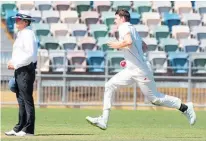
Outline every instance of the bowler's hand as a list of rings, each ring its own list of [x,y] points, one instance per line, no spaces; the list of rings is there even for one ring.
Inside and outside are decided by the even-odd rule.
[[[119,42],[117,41],[110,41],[112,42],[108,42],[107,45],[112,48],[116,49],[119,48]]]
[[[9,70],[14,70],[14,67],[11,61],[9,61],[8,64],[8,66],[7,66]]]

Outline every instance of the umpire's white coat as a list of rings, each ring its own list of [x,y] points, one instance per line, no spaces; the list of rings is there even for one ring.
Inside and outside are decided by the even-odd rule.
[[[104,110],[109,109],[111,108],[112,102],[112,98],[113,94],[119,87],[124,86],[130,85],[134,83],[138,84],[142,92],[147,98],[150,102],[156,105],[179,109],[181,104],[181,100],[178,98],[166,95],[163,94],[158,92],[156,86],[153,76],[153,74],[148,67],[143,55],[142,44],[142,40],[141,38],[134,27],[128,22],[122,24],[119,28],[119,32],[120,40],[123,40],[124,36],[128,33],[130,33],[132,37],[133,42],[131,47],[128,47],[123,49],[126,62],[126,68],[112,77],[105,85],[104,104]]]

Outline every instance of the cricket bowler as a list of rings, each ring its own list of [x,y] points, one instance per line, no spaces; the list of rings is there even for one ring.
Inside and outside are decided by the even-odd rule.
[[[126,67],[121,71],[115,75],[105,84],[105,88],[103,106],[103,112],[101,116],[93,118],[94,117],[86,117],[86,120],[93,125],[98,127],[103,130],[107,129],[111,106],[112,106],[112,97],[116,90],[122,86],[127,86],[136,83],[138,84],[140,89],[142,92],[152,104],[159,106],[169,107],[170,108],[174,108],[182,112],[186,116],[189,121],[190,125],[194,125],[196,121],[196,116],[195,112],[193,108],[193,103],[183,104],[179,98],[163,94],[157,91],[156,85],[154,80],[153,73],[149,68],[143,54],[143,50],[146,45],[142,40],[135,28],[130,24],[130,13],[126,10],[120,9],[115,12],[115,21],[114,21],[118,28],[119,34],[119,41],[113,41],[108,43],[108,46],[115,49],[122,49],[124,53],[124,57],[126,62]]]

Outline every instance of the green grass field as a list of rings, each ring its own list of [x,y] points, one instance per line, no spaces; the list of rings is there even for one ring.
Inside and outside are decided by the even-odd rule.
[[[33,141],[206,141],[206,111],[198,111],[197,114],[198,120],[195,126],[192,127],[191,128],[186,119],[180,112],[176,111],[142,111],[112,110],[111,117],[109,123],[109,127],[105,132],[97,128],[92,126],[86,122],[85,117],[89,115],[92,116],[100,115],[101,111],[99,110],[72,109],[36,109],[36,136],[32,137],[8,137],[4,135],[4,131],[10,130],[14,125],[17,121],[17,117],[18,109],[14,108],[2,108],[1,112],[2,116],[1,125],[1,135],[2,141],[22,141],[26,140]]]

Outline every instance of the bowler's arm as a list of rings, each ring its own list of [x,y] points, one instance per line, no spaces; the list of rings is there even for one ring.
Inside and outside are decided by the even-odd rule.
[[[109,45],[110,47],[115,49],[119,49],[127,47],[131,47],[132,43],[132,41],[131,34],[129,33],[127,33],[124,37],[122,41],[113,41],[108,43],[108,47]]]

